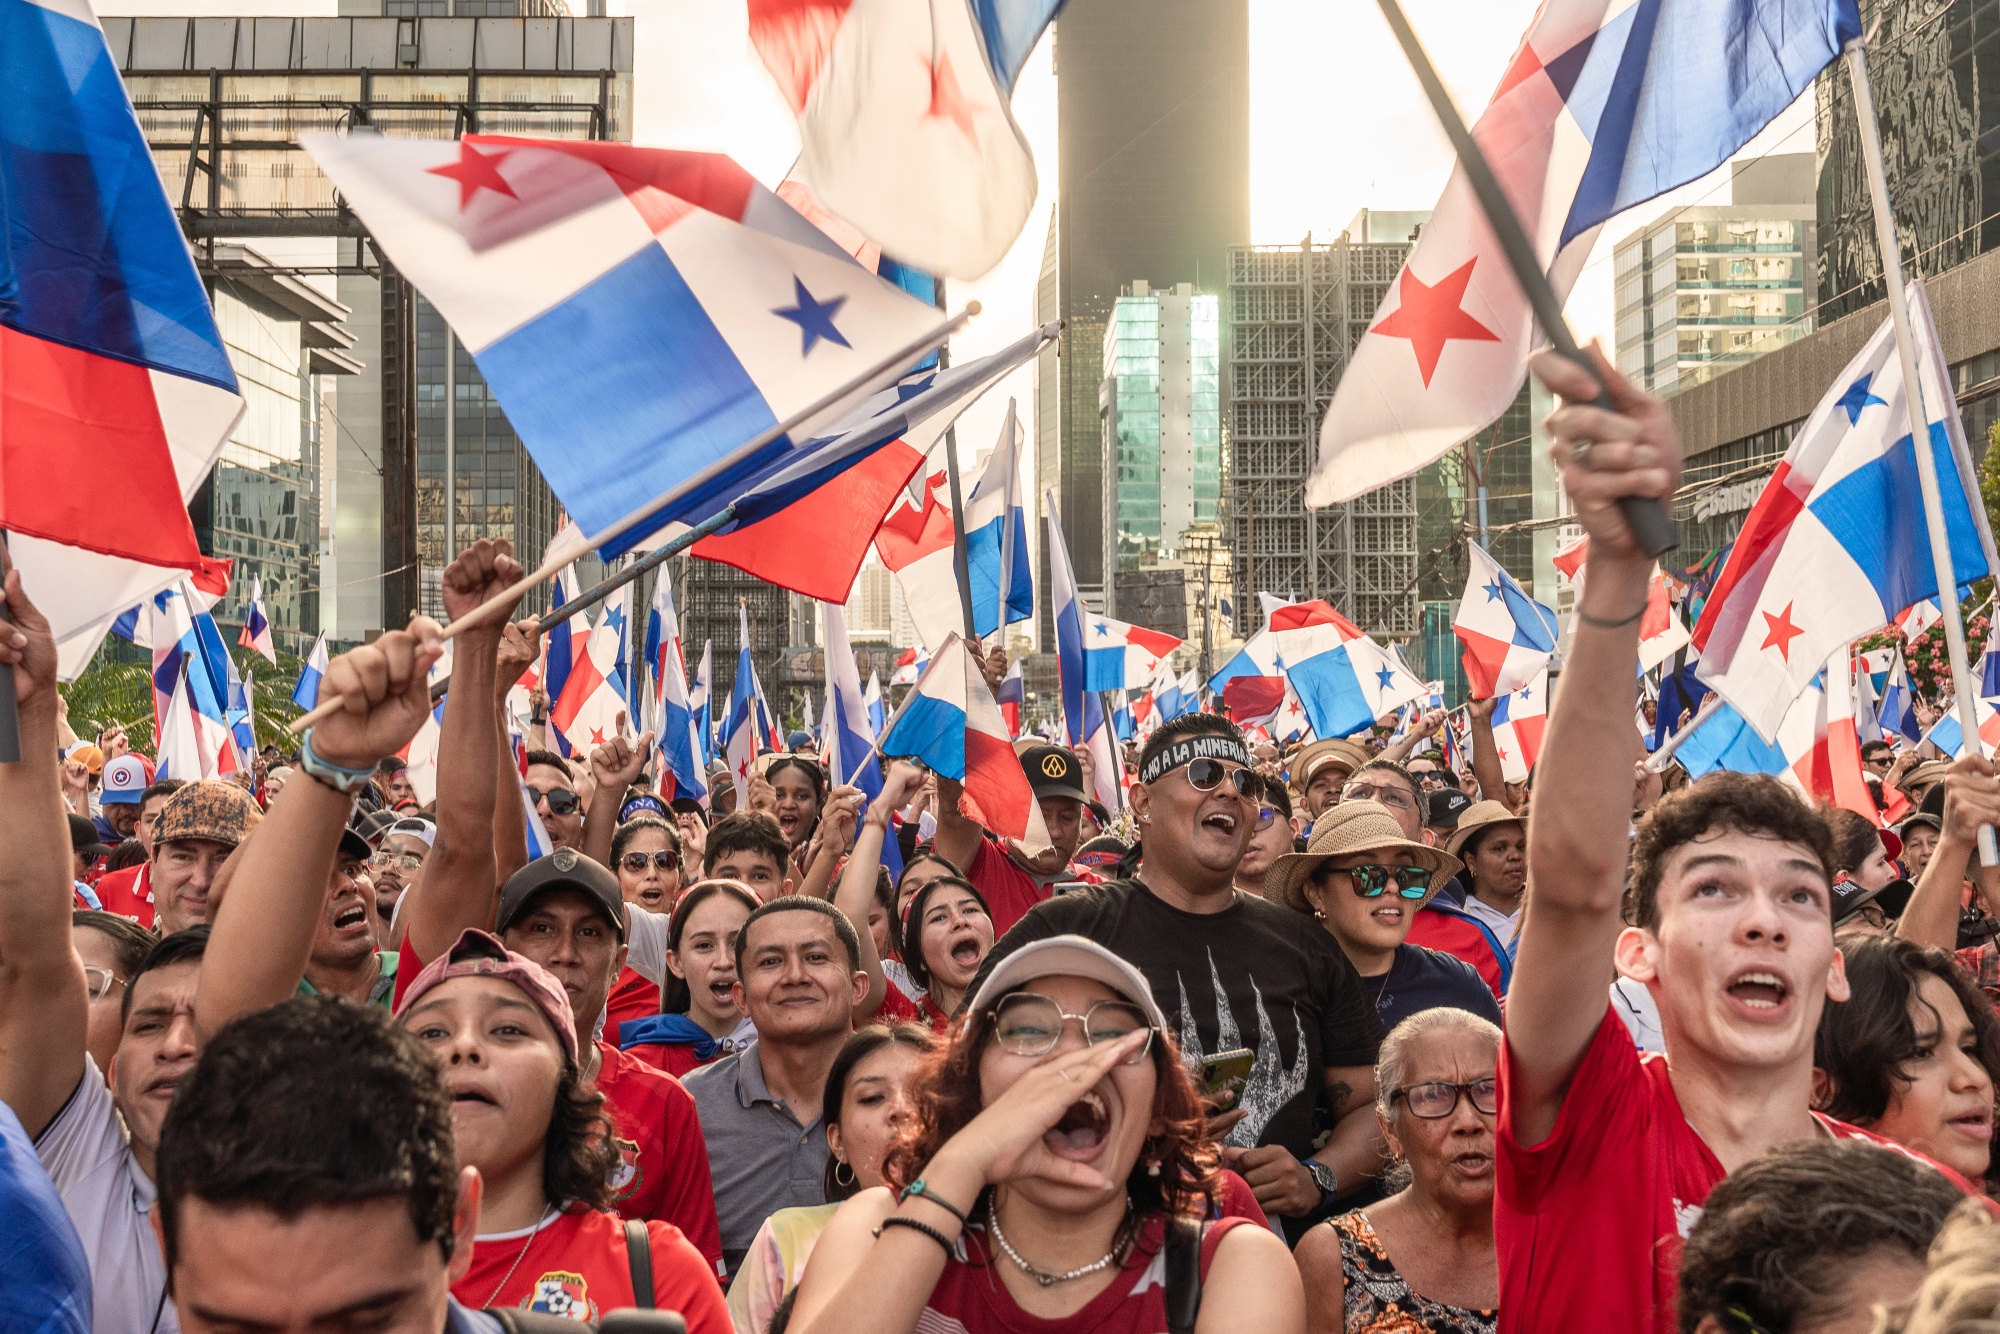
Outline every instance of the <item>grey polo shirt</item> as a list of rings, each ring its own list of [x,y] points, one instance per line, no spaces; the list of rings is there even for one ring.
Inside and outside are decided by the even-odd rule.
[[[733,1275],[764,1220],[781,1208],[824,1204],[823,1179],[828,1150],[817,1107],[807,1122],[768,1091],[758,1057],[759,1045],[755,1043],[689,1073],[682,1082],[696,1103],[709,1158],[725,1263]]]

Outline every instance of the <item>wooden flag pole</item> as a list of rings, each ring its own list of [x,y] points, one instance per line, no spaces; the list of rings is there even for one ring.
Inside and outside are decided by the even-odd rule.
[[[1896,343],[1913,446],[1952,672],[1957,712],[1966,744],[1984,750],[1979,735],[1976,695],[1970,673],[1956,579],[1912,330],[1910,324],[1901,256],[1889,200],[1878,127],[1861,39],[1854,39],[1845,49],[1859,123],[1859,133],[1886,286],[1887,302]],[[1982,866],[2000,866],[2000,849],[1992,826],[1980,826],[1978,841]],[[1952,393],[1947,383],[1942,392]]]
[[[1503,251],[1507,264],[1530,302],[1536,319],[1553,350],[1596,377],[1596,367],[1577,344],[1533,246],[1476,140],[1465,124],[1396,0],[1377,0],[1451,142],[1469,183]],[[1656,499],[1626,496],[1617,502],[1642,552],[1656,558],[1679,544],[1666,508]],[[1593,405],[1609,413],[1618,411],[1601,383]]]
[[[618,538],[670,504],[738,466],[804,422],[835,406],[883,373],[926,355],[981,310],[976,300],[949,319],[763,431],[721,459],[665,491],[571,549],[552,555],[537,569],[446,627],[442,636],[446,640],[499,614],[501,609],[582,556]],[[295,736],[340,708],[340,695],[322,699],[316,707],[291,723],[287,730]],[[592,590],[600,600],[612,587],[601,585]],[[570,614],[583,604],[565,604],[565,614]]]

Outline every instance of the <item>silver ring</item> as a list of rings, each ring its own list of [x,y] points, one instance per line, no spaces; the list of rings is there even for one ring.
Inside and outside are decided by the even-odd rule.
[[[1572,443],[1572,457],[1576,466],[1589,470],[1593,467],[1590,460],[1595,441],[1588,438],[1580,438]]]

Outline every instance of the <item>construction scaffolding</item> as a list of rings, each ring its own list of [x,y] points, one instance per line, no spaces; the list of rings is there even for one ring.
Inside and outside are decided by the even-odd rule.
[[[1323,598],[1376,635],[1406,637],[1418,631],[1416,501],[1411,480],[1392,483],[1344,505],[1309,511],[1303,504],[1305,483],[1315,457],[1319,425],[1355,345],[1372,320],[1410,249],[1408,241],[1380,242],[1358,239],[1352,229],[1330,245],[1230,248],[1227,295],[1227,409],[1230,443],[1222,496],[1224,527],[1235,553],[1235,630],[1245,636],[1261,628],[1258,591],[1293,598]]]

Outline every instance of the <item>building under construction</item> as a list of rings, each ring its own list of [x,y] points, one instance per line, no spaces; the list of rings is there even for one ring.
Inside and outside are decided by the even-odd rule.
[[[1405,638],[1418,630],[1417,496],[1411,479],[1389,484],[1344,505],[1309,511],[1303,504],[1305,484],[1316,454],[1319,425],[1357,342],[1366,330],[1405,260],[1424,214],[1363,211],[1332,244],[1230,248],[1226,308],[1228,335],[1226,390],[1230,448],[1223,490],[1223,523],[1234,554],[1234,629],[1244,636],[1262,628],[1258,591],[1290,598],[1324,598],[1373,635]]]

